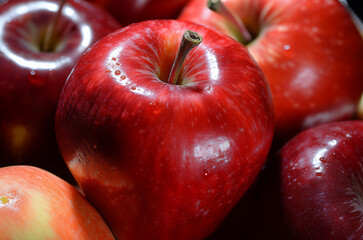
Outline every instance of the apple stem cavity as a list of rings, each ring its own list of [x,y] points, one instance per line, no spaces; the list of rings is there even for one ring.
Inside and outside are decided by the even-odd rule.
[[[48,52],[54,50],[55,47],[53,43],[54,43],[54,41],[55,31],[58,25],[59,19],[60,19],[63,8],[66,2],[66,0],[61,0],[58,8],[57,12],[52,20],[52,22],[48,25],[43,42],[41,46],[41,51],[46,52]]]
[[[232,11],[225,6],[222,2],[221,0],[208,0],[207,3],[208,8],[224,17],[232,23],[238,29],[241,34],[243,39],[243,43],[248,43],[252,40],[252,36],[241,19]]]
[[[190,30],[187,30],[183,35],[180,45],[179,50],[175,59],[169,75],[167,83],[178,85],[182,84],[178,81],[179,74],[181,70],[181,68],[186,57],[190,51],[201,43],[203,38],[197,33]]]

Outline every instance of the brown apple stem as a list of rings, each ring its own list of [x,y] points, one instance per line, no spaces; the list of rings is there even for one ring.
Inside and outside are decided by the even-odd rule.
[[[51,46],[55,34],[54,33],[57,27],[62,11],[64,6],[66,2],[66,0],[61,0],[57,12],[53,18],[51,23],[49,24],[45,34],[44,40],[42,46],[42,51],[47,52],[51,50]]]
[[[207,3],[208,8],[224,17],[232,23],[238,29],[242,36],[244,41],[247,43],[251,41],[252,37],[248,30],[242,21],[234,12],[229,9],[223,4],[221,0],[208,0]]]
[[[167,82],[173,84],[180,84],[178,81],[178,77],[182,66],[185,59],[189,52],[195,47],[199,45],[202,41],[202,37],[197,33],[190,30],[187,30],[183,35],[180,45],[179,50],[173,64],[172,68],[170,72],[169,77]]]

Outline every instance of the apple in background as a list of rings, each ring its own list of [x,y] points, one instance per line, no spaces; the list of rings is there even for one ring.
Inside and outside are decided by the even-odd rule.
[[[1,239],[75,239],[79,240],[98,239],[115,239],[112,233],[101,216],[93,206],[88,202],[84,196],[71,185],[58,177],[40,168],[29,166],[9,166],[0,168],[0,215],[2,222],[0,225],[0,233]]]
[[[259,175],[258,179],[243,197],[241,201],[222,225],[208,240],[227,239],[233,240],[242,239],[270,240],[328,239],[332,240],[339,239],[361,239],[363,235],[361,218],[363,205],[362,199],[363,195],[363,120],[347,121],[328,123],[306,130],[287,142],[275,157],[267,162],[268,167]]]
[[[218,225],[251,184],[263,165],[271,144],[274,126],[271,96],[263,74],[244,46],[224,35],[197,24],[173,20],[153,20],[130,25],[107,36],[91,47],[81,59],[69,77],[61,95],[56,116],[56,134],[59,147],[68,166],[86,196],[97,207],[119,239],[202,239],[215,230]],[[184,63],[179,61],[185,54],[184,42],[178,51],[180,40],[187,29],[194,31],[188,39],[203,41],[186,56]]]
[[[70,0],[66,2],[56,23],[48,49],[43,49],[45,36],[48,28],[54,20],[61,1],[42,0],[12,0],[0,6],[0,69],[1,73],[0,88],[0,166],[19,164],[35,165],[53,172],[58,175],[67,179],[71,179],[71,175],[62,159],[57,147],[54,128],[55,111],[61,90],[68,75],[80,57],[89,46],[108,33],[119,28],[119,24],[107,13],[86,2],[74,1]]]
[[[362,239],[363,233],[363,226],[361,221],[363,205],[362,201],[363,195],[363,121],[345,121],[326,124],[306,130],[293,138],[280,150],[275,160],[279,163],[278,174],[280,189],[281,205],[286,224],[293,234],[290,239]]]
[[[190,0],[147,0],[138,1],[132,0],[86,0],[96,5],[105,9],[109,12],[124,25],[145,20],[156,19],[165,19],[176,18],[180,12],[183,8]]]
[[[178,19],[193,21],[210,27],[226,34],[238,40],[246,46],[263,71],[270,86],[274,104],[276,124],[275,136],[279,145],[300,131],[326,122],[351,119],[356,112],[358,101],[363,90],[363,41],[345,8],[336,0],[326,0],[320,1],[310,0],[296,1],[272,0],[224,0],[223,2],[226,8],[233,12],[228,19],[219,14],[214,12],[207,8],[206,0],[193,0],[184,9]],[[235,26],[241,26],[241,20],[252,37],[252,41],[243,40],[242,31]],[[222,8],[223,15],[228,16],[227,12]]]

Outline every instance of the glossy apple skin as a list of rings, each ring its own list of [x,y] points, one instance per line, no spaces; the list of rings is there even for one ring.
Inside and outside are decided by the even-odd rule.
[[[0,6],[0,69],[1,73],[0,88],[0,166],[4,166],[16,164],[24,164],[35,165],[51,171],[64,178],[70,178],[70,174],[62,160],[56,144],[54,125],[55,112],[60,92],[69,73],[85,50],[93,43],[108,33],[117,29],[120,25],[108,14],[86,2],[67,1],[62,18],[59,24],[59,29],[65,28],[71,30],[67,35],[64,31],[59,35],[60,43],[57,49],[51,52],[43,52],[39,50],[41,36],[45,31],[47,24],[51,22],[58,8],[59,1],[42,1],[12,0]]]
[[[263,165],[271,144],[274,126],[271,96],[263,74],[244,47],[232,39],[202,26],[186,22],[171,20],[155,20],[130,25],[105,37],[96,44],[82,57],[67,81],[61,95],[56,116],[56,134],[61,153],[75,178],[86,195],[102,214],[119,239],[202,239],[212,232],[251,184]],[[182,85],[169,84],[165,82],[179,47],[181,37],[187,29],[198,32],[203,38],[203,42],[188,55],[181,70]]]
[[[177,17],[183,8],[190,0],[146,0],[141,1],[129,0],[86,0],[96,5],[105,9],[109,12],[124,25],[141,21],[155,19],[173,19]]]
[[[19,165],[0,168],[0,216],[3,221],[0,226],[0,233],[1,239],[76,239],[82,240],[93,239],[115,239],[112,233],[103,219],[94,207],[90,204],[86,198],[71,185],[58,177],[42,169],[36,167]]]
[[[275,0],[224,0],[225,5],[232,10],[242,19],[253,34],[257,34],[256,38],[246,46],[263,71],[270,86],[274,104],[276,124],[276,138],[282,143],[300,131],[326,122],[351,119],[354,115],[359,98],[363,90],[363,42],[349,15],[342,5],[336,0],[327,0],[319,1],[307,0],[299,1],[299,5],[295,1]],[[222,17],[208,9],[204,0],[193,0],[180,15],[179,19],[188,20],[205,25],[240,40],[240,34]]]
[[[362,214],[363,178],[363,121],[347,121],[325,124],[305,131],[295,137],[284,146],[277,156],[277,160],[280,164],[281,203],[287,225],[293,234],[293,239],[361,239],[363,235],[363,227],[361,219]]]

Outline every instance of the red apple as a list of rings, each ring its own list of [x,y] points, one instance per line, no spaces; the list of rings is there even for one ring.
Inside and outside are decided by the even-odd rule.
[[[167,0],[169,1],[161,0],[144,0],[140,1],[130,0],[87,0],[96,5],[105,9],[113,15],[117,19],[122,23],[126,25],[136,22],[153,19],[163,19],[176,18],[180,12],[183,8],[190,0]]]
[[[326,124],[309,129],[295,137],[286,144],[274,158],[267,162],[266,167],[260,174],[258,180],[247,192],[227,219],[215,233],[207,240],[222,239],[226,235],[230,239],[282,240],[315,239],[360,239],[363,235],[361,218],[363,184],[362,180],[363,174],[362,166],[363,156],[363,121],[346,121]]]
[[[60,92],[69,73],[85,50],[94,42],[108,33],[118,28],[119,24],[108,14],[104,11],[96,8],[89,3],[69,0],[65,4],[59,19],[55,26],[49,45],[46,50],[43,43],[49,26],[51,26],[58,10],[60,1],[42,0],[12,0],[0,6],[0,69],[1,73],[0,88],[0,166],[19,164],[35,165],[46,169],[66,178],[71,177],[59,153],[55,137],[54,124],[55,112]]]
[[[270,86],[274,104],[276,124],[276,137],[284,141],[304,129],[327,122],[352,118],[356,110],[358,101],[363,89],[363,41],[345,8],[336,0],[325,0],[321,1],[309,0],[296,1],[274,0],[223,0],[224,5],[237,17],[232,21],[214,12],[207,8],[206,0],[193,0],[181,14],[179,19],[188,20],[205,25],[224,33],[244,43],[263,71]],[[249,42],[244,41],[240,32],[233,23],[242,21],[254,38]]]
[[[114,238],[112,233],[101,216],[97,211],[73,186],[56,176],[46,171],[39,168],[28,166],[10,166],[0,168],[0,216],[2,220],[0,227],[0,233],[1,239],[76,239],[80,240],[97,239],[101,240]]]
[[[285,222],[293,234],[292,239],[362,239],[363,233],[362,217],[363,202],[362,204],[363,192],[363,121],[356,120],[331,123],[312,128],[301,133],[288,142],[280,151],[276,160],[280,163],[279,174],[281,193],[281,205],[285,218]]]
[[[69,77],[60,97],[56,118],[56,135],[61,152],[72,173],[88,198],[101,212],[119,239],[202,239],[213,231],[251,184],[263,165],[271,143],[274,125],[272,104],[269,89],[262,73],[243,45],[224,35],[199,25],[187,22],[171,20],[155,20],[133,24],[111,34],[96,43],[81,59]],[[168,75],[173,76],[173,66],[180,66],[180,62],[173,63],[176,57],[181,37],[187,29],[199,33],[203,40],[185,59],[176,84],[170,83]],[[191,39],[201,39],[193,33]],[[177,55],[183,57],[183,49]]]

